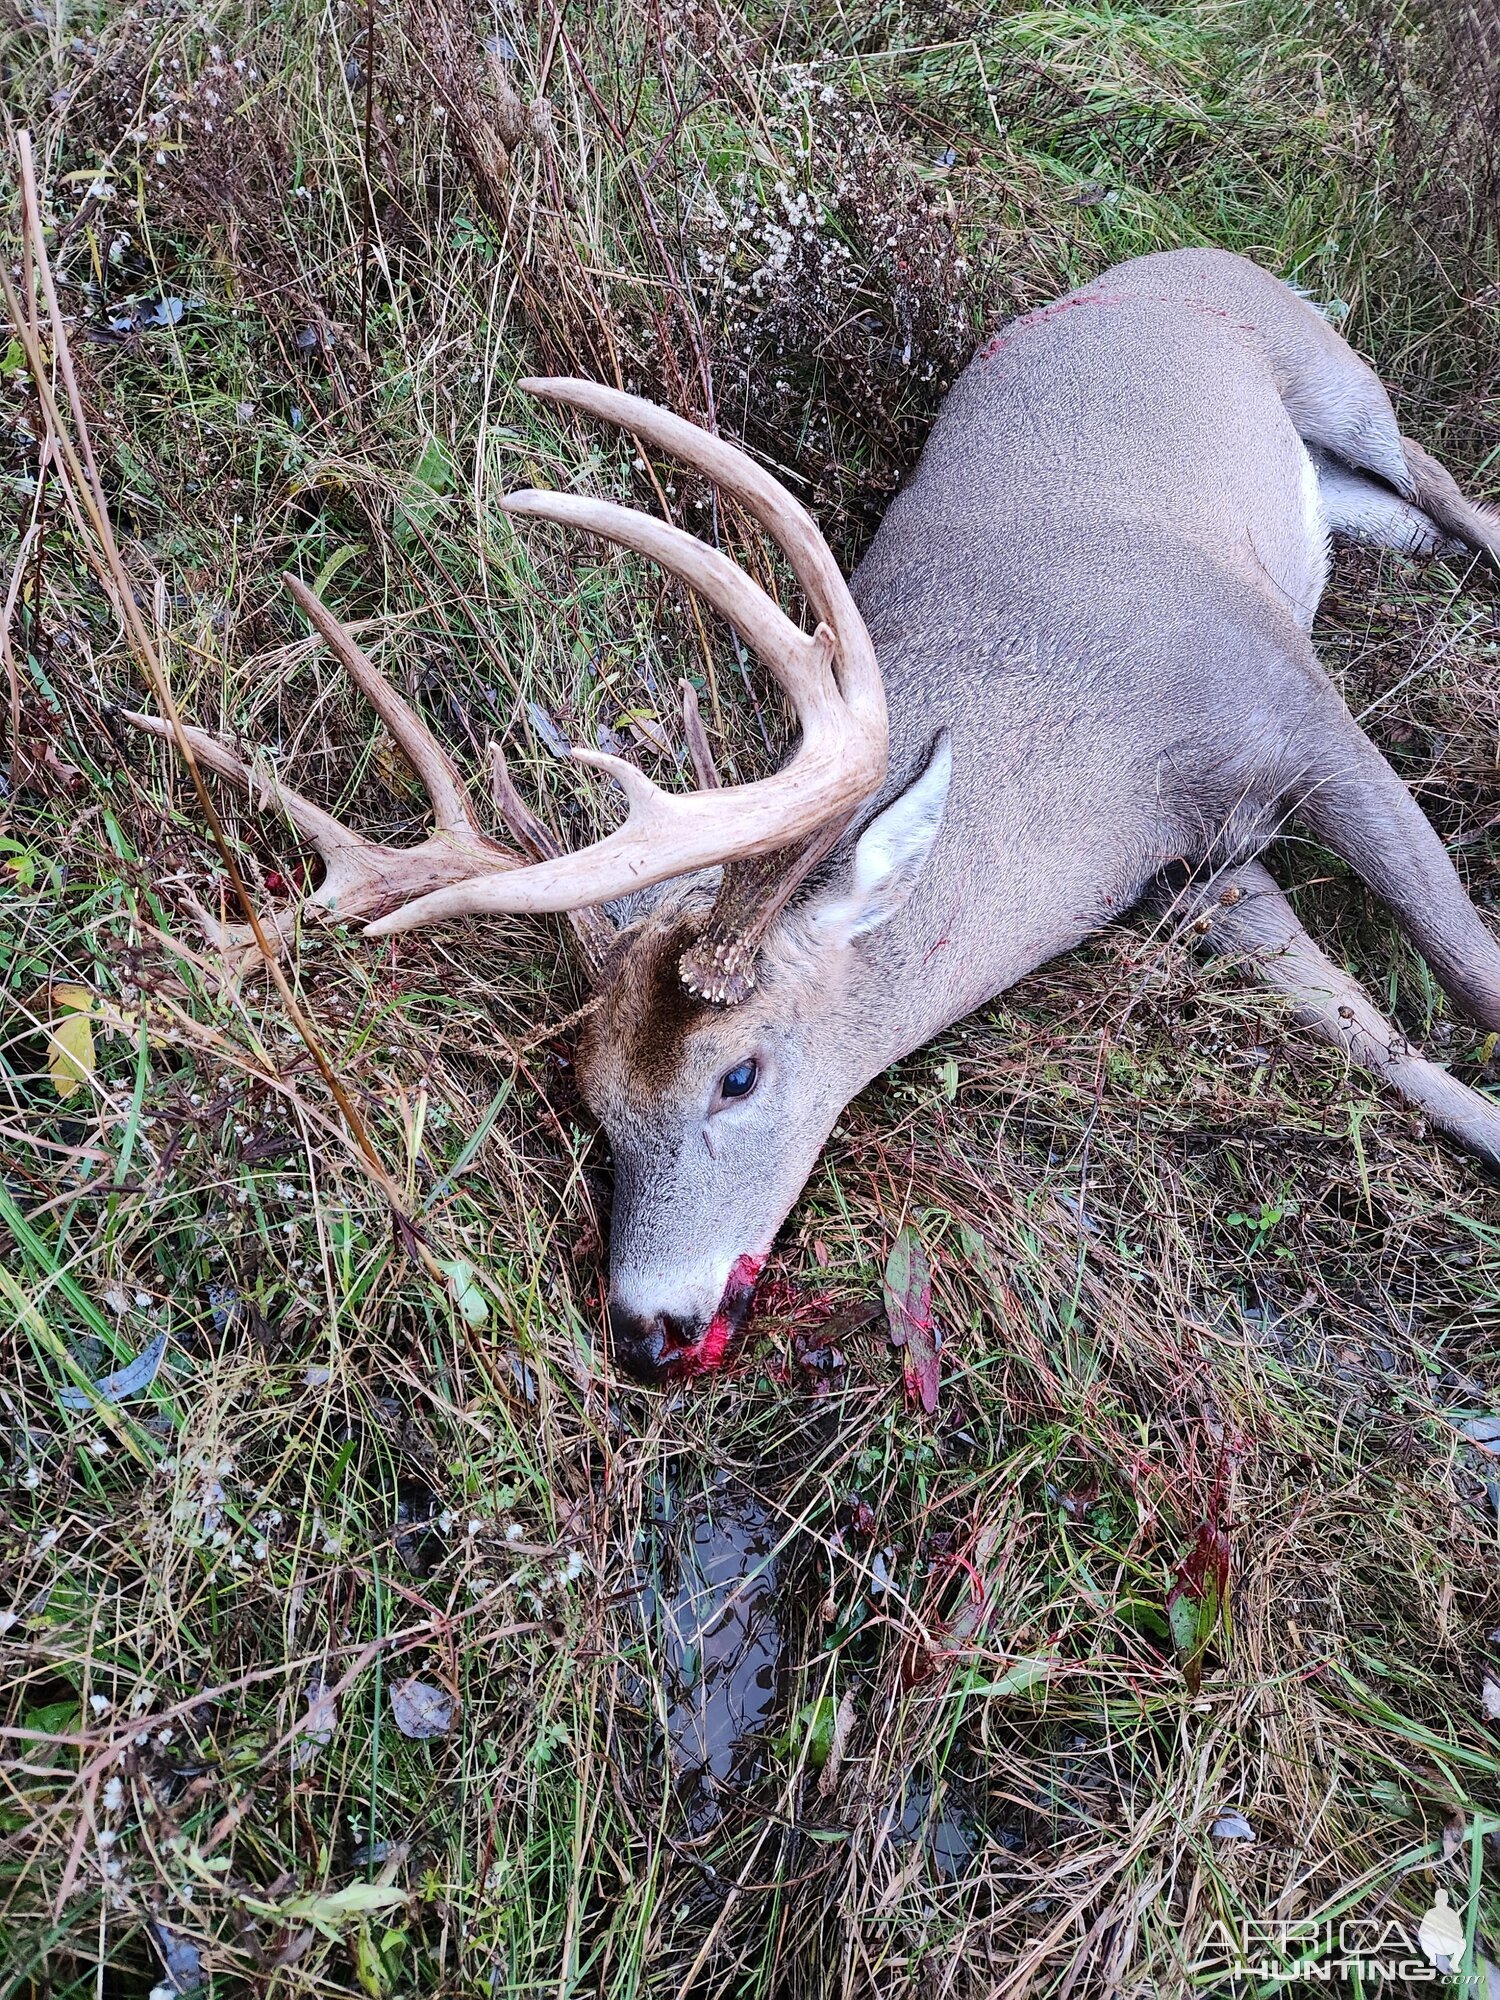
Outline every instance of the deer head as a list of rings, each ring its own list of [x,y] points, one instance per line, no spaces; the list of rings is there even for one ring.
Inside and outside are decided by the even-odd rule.
[[[395,850],[364,839],[305,797],[272,783],[274,801],[324,858],[322,884],[271,927],[279,942],[297,917],[362,921],[373,938],[463,916],[567,911],[580,933],[596,984],[580,1051],[580,1088],[611,1142],[616,1174],[610,1277],[612,1347],[622,1364],[648,1379],[715,1365],[748,1306],[755,1279],[841,1108],[886,1058],[860,1030],[862,1001],[849,947],[883,923],[910,893],[940,822],[950,767],[944,738],[921,775],[851,841],[843,836],[886,777],[888,738],[884,693],[869,634],[824,539],[800,503],[740,450],[643,400],[578,380],[541,380],[522,386],[604,418],[703,471],[746,508],[781,548],[818,622],[808,635],[735,563],[671,524],[598,499],[526,490],[507,498],[507,512],[579,527],[655,559],[726,615],[788,694],[802,732],[798,749],[773,776],[727,789],[716,783],[694,697],[686,688],[685,726],[699,789],[669,796],[625,759],[581,748],[571,754],[615,778],[629,803],[624,824],[596,844],[566,855],[517,797],[498,752],[493,750],[496,802],[522,853],[489,839],[446,751],[315,596],[293,578],[288,588],[406,752],[433,803],[434,833],[415,849]],[[200,763],[249,789],[264,784],[240,757],[200,731],[188,732]],[[237,928],[212,926],[226,952],[249,946]],[[168,736],[161,719],[131,715],[136,726]]]
[[[951,772],[946,737],[923,772],[851,843],[844,843],[793,904],[789,884],[829,842],[822,837],[773,871],[735,863],[726,867],[716,895],[692,882],[663,891],[643,918],[621,931],[579,1046],[579,1085],[612,1142],[615,1170],[610,1283],[612,1346],[620,1362],[646,1378],[715,1367],[744,1315],[762,1264],[844,1104],[897,1052],[882,1038],[901,1008],[883,977],[850,948],[892,916],[911,891],[939,825]],[[740,965],[731,996],[708,997],[701,984],[728,960]],[[746,942],[757,925],[759,942],[753,962]]]

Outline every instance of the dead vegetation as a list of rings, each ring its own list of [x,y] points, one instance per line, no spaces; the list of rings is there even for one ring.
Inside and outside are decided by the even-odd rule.
[[[570,1017],[584,995],[553,924],[420,934],[383,950],[309,927],[290,986],[370,1142],[373,1167],[274,990],[225,982],[184,901],[220,906],[227,883],[182,770],[117,723],[146,697],[45,443],[52,428],[15,342],[0,360],[8,563],[0,1261],[0,1995],[242,1993],[1065,1996],[1249,1992],[1336,1947],[1340,1921],[1409,1937],[1443,1886],[1479,1959],[1500,1956],[1496,1400],[1500,1205],[1480,1174],[1215,971],[1134,928],[1043,972],[852,1105],[786,1236],[738,1372],[667,1401],[615,1382],[598,1347],[606,1167],[570,1087]],[[724,425],[798,484],[852,562],[957,366],[992,321],[1138,249],[1203,238],[1250,250],[1331,303],[1398,391],[1406,425],[1491,493],[1500,431],[1491,101],[1479,13],[905,5],[787,15],[756,5],[193,7],[151,1],[20,18],[3,51],[10,118],[34,134],[50,252],[103,484],[140,620],[182,707],[381,840],[421,838],[421,790],[283,592],[286,570],[325,593],[474,774],[493,734],[567,839],[593,830],[596,797],[547,752],[550,734],[623,743],[664,783],[680,769],[673,689],[692,676],[723,768],[764,768],[780,724],[731,642],[640,565],[513,531],[494,502],[513,485],[566,483],[653,504],[766,561],[692,482],[526,403],[511,385],[531,368],[595,375]],[[1492,908],[1500,885],[1500,663],[1491,579],[1348,557],[1329,592],[1323,649]],[[1479,1084],[1497,1067],[1377,912],[1311,850],[1278,864],[1408,1027]],[[946,1345],[937,1417],[910,1410],[874,1298],[901,1229],[925,1245]],[[224,792],[217,803],[252,888],[285,902],[308,864],[293,836]],[[103,1399],[88,1385],[155,1353],[150,1389]]]

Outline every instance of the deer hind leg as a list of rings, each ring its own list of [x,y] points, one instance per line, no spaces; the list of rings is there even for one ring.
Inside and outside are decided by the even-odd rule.
[[[1379,421],[1367,395],[1359,399],[1360,414],[1344,426],[1322,420],[1317,437],[1298,426],[1313,455],[1329,529],[1410,553],[1481,552],[1500,566],[1500,512],[1468,500],[1448,470],[1418,443],[1401,435],[1383,389],[1352,353],[1349,357],[1374,385],[1388,421]]]
[[[1408,555],[1457,554],[1469,545],[1462,539],[1445,531],[1432,517],[1411,501],[1404,500],[1386,484],[1359,472],[1323,450],[1315,448],[1310,453],[1318,481],[1318,499],[1324,525],[1329,533],[1368,545],[1392,549]]]
[[[1306,932],[1268,869],[1256,861],[1225,870],[1207,882],[1191,886],[1172,908],[1187,915],[1203,946],[1217,954],[1239,958],[1262,982],[1289,1000],[1296,1021],[1342,1052],[1349,1062],[1368,1071],[1493,1168],[1500,1169],[1500,1104],[1487,1099],[1420,1054],[1379,1011],[1354,979],[1335,965]]]
[[[1447,469],[1424,448],[1408,438],[1402,438],[1402,447],[1411,482],[1410,497],[1415,505],[1441,529],[1464,545],[1484,552],[1500,566],[1500,515],[1493,509],[1468,501]]]
[[[1500,565],[1500,513],[1468,500],[1446,468],[1422,446],[1403,436],[1386,390],[1375,372],[1310,304],[1278,284],[1257,302],[1256,322],[1271,355],[1284,408],[1318,464],[1319,477],[1334,532],[1340,531],[1340,512],[1350,521],[1344,532],[1416,553],[1450,553],[1457,547],[1484,552]]]
[[[1338,425],[1322,424],[1320,438],[1301,433],[1313,451],[1330,529],[1339,533],[1341,511],[1352,517],[1349,534],[1412,553],[1455,553],[1467,550],[1483,553],[1500,566],[1500,512],[1468,500],[1446,468],[1417,442],[1401,435],[1379,380],[1350,354],[1377,391],[1389,422],[1378,422],[1368,395],[1360,399],[1361,414],[1340,440]]]
[[[1472,903],[1442,843],[1408,789],[1346,711],[1324,713],[1325,741],[1299,792],[1284,801],[1323,842],[1350,865],[1391,910],[1452,998],[1483,1026],[1500,1031],[1500,947]]]

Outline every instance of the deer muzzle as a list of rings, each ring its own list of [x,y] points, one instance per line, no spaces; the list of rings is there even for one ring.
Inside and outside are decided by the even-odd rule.
[[[731,1344],[748,1317],[764,1257],[746,1253],[735,1262],[716,1312],[706,1322],[685,1319],[666,1311],[647,1316],[612,1300],[609,1316],[611,1352],[616,1365],[642,1383],[652,1384],[712,1372],[724,1365]]]

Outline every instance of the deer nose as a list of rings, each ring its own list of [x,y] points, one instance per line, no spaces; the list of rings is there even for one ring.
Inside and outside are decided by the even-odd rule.
[[[664,1379],[684,1354],[694,1347],[702,1330],[668,1313],[645,1318],[617,1304],[612,1304],[609,1310],[610,1349],[616,1364],[642,1383],[657,1383]]]

